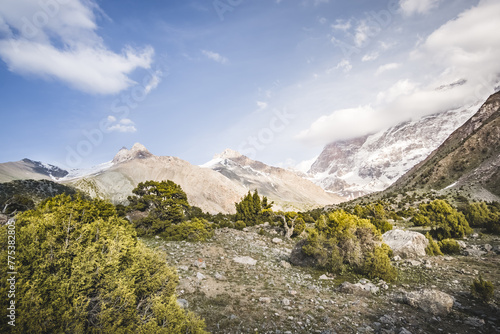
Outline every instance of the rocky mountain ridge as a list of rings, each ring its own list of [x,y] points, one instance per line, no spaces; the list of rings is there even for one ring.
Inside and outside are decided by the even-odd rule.
[[[472,196],[484,200],[499,200],[500,194],[500,91],[489,97],[477,112],[464,124],[455,131],[434,151],[423,161],[417,165],[396,182],[388,191],[394,190],[425,189],[444,190],[461,189],[468,192]]]
[[[378,133],[357,138],[329,143],[308,171],[312,181],[327,190],[345,197],[354,198],[385,189],[392,184],[414,166],[424,159],[445,140],[455,130],[467,121],[479,109],[479,104],[435,114],[416,120],[405,122]]]

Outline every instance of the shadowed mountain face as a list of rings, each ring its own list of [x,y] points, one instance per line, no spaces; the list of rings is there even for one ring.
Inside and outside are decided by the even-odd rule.
[[[479,109],[479,104],[435,114],[413,121],[405,122],[393,127],[375,134],[328,144],[318,158],[311,167],[309,173],[312,177],[313,182],[327,190],[345,197],[354,198],[385,189],[414,166],[423,160],[435,149],[455,130],[467,121]]]
[[[55,180],[62,178],[68,175],[68,171],[52,165],[46,164],[28,159],[23,159],[23,160],[15,162],[0,163],[0,182],[7,182],[15,180],[26,179],[43,180],[41,179]]]
[[[440,190],[445,188],[466,190],[476,197],[495,199],[493,198],[500,196],[500,91],[491,96],[469,120],[450,135],[447,140],[427,158],[412,169],[392,186],[389,190],[435,189]]]

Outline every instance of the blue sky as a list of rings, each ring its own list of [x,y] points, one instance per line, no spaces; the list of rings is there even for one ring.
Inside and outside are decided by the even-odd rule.
[[[272,165],[291,166],[315,157],[326,143],[375,132],[405,120],[466,105],[485,98],[494,91],[500,71],[500,4],[494,0],[391,0],[387,1],[281,0],[160,1],[18,0],[0,4],[0,104],[2,122],[0,162],[15,161],[27,157],[71,168],[87,167],[110,160],[122,146],[130,147],[136,142],[143,143],[153,154],[177,156],[194,164],[202,164],[227,147]]]

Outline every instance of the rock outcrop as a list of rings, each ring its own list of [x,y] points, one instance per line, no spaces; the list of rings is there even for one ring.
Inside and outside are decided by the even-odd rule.
[[[421,257],[426,256],[425,248],[427,247],[428,241],[425,236],[417,232],[407,231],[402,230],[398,229],[394,229],[387,232],[382,235],[383,241],[392,249],[395,256],[399,256],[402,258],[417,258]]]

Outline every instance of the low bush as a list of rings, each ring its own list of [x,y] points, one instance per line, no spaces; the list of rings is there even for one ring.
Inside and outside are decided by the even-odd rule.
[[[190,221],[185,221],[178,224],[169,226],[161,235],[168,240],[175,241],[180,241],[184,240],[192,242],[199,241],[205,241],[213,236],[214,232],[212,226],[204,220],[196,218]]]
[[[478,279],[474,279],[474,280],[471,286],[471,293],[475,296],[485,301],[489,301],[494,295],[494,287],[491,281],[487,281],[483,280],[481,274]]]
[[[440,248],[438,244],[432,237],[428,232],[425,236],[429,242],[425,250],[427,255],[432,256],[444,255]]]
[[[246,226],[245,222],[240,220],[239,220],[235,222],[234,227],[235,229],[239,230],[243,230]]]
[[[393,229],[393,225],[388,222],[387,220],[377,219],[372,219],[371,222],[382,234]]]
[[[460,247],[457,241],[453,239],[445,239],[439,242],[439,247],[444,254],[459,254],[460,252]]]
[[[381,234],[370,221],[340,210],[318,219],[314,229],[310,230],[308,238],[303,242],[297,244],[305,256],[312,258],[310,262],[333,273],[341,273],[349,271],[364,275],[370,278],[379,278],[389,281],[394,280],[397,275],[395,268],[390,264],[390,248],[381,242]]]

